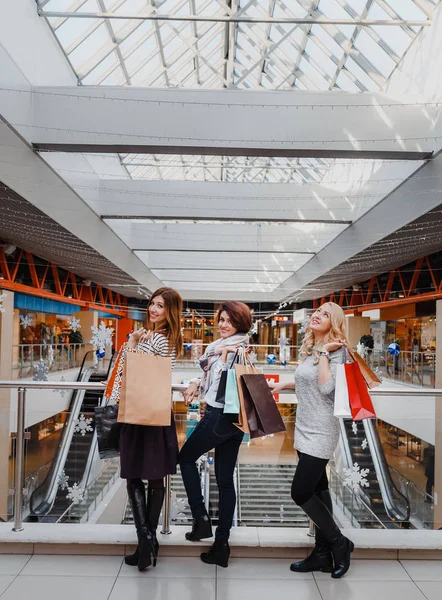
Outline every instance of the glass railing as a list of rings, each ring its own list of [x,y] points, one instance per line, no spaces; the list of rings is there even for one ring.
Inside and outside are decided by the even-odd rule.
[[[296,408],[291,394],[281,394],[278,405],[287,429],[283,433],[251,440],[246,435],[240,449],[235,480],[238,497],[235,524],[244,527],[308,527],[308,520],[302,510],[293,503],[290,492],[297,459],[294,443]],[[71,393],[74,389],[103,391],[103,384],[87,382],[10,382],[0,382],[0,388],[13,388],[12,413],[7,416],[16,431],[10,461],[9,508],[1,517],[19,530],[26,526],[26,520],[33,518],[29,499],[45,478],[56,456],[58,445],[56,438],[52,444],[50,435],[40,444],[26,434],[33,432],[32,425],[41,422],[47,398],[56,389]],[[96,455],[93,461],[89,461],[90,451],[84,454],[83,449],[94,441],[94,417],[93,409],[78,416],[72,443],[74,452],[71,457],[69,480],[61,468],[59,475],[56,508],[34,519],[43,522],[88,522],[114,484],[119,483],[119,460],[100,461]],[[329,469],[330,486],[335,504],[352,527],[375,528],[385,526],[372,507],[365,489],[355,489],[351,482],[343,476],[341,466],[331,463]],[[404,525],[413,528],[433,528],[433,499],[425,494],[421,488],[398,471],[390,469],[396,489],[410,501],[410,521]],[[165,507],[165,515],[168,524],[189,525],[190,515],[179,471],[169,482],[171,494]],[[216,483],[213,452],[201,459],[200,470],[204,485],[205,499],[210,513],[216,523],[218,508],[218,492]],[[177,398],[173,405],[180,447],[191,434],[198,421],[198,409],[188,408]],[[442,390],[385,390],[372,390],[384,402],[389,402],[389,396],[425,395],[442,396]],[[173,392],[182,392],[187,386],[173,384]]]
[[[278,344],[250,344],[250,350],[255,356],[255,362],[262,364],[267,364],[267,360],[270,354],[271,364],[295,364],[298,359],[299,346],[287,345],[282,347]],[[180,360],[184,362],[196,362],[203,353],[209,344],[207,343],[194,342],[192,343],[184,343],[182,356]]]
[[[36,366],[41,362],[49,373],[79,368],[87,351],[93,347],[88,344],[78,344],[61,343],[57,344],[26,344],[14,345],[12,348],[12,375],[13,379],[22,379],[34,376]]]
[[[365,359],[376,372],[384,379],[418,387],[434,388],[435,382],[436,355],[433,351],[423,352],[418,352],[402,351],[396,356],[391,355],[387,350],[374,350],[369,352]]]

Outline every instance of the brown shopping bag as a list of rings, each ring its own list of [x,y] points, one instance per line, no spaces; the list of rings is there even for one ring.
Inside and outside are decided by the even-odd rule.
[[[259,373],[245,374],[241,376],[245,406],[250,434],[251,439],[286,431],[286,429],[274,398],[267,381],[264,375]]]
[[[234,367],[236,376],[238,393],[239,399],[240,411],[238,417],[238,423],[234,423],[239,429],[245,433],[250,434],[247,416],[246,403],[244,396],[244,391],[243,386],[241,380],[242,375],[251,374],[257,373],[256,369],[249,363],[245,364],[235,364]]]
[[[118,423],[158,426],[167,426],[171,424],[172,395],[171,391],[172,377],[171,358],[154,356],[144,353],[126,352],[118,415]]]
[[[351,358],[359,365],[361,373],[368,387],[371,389],[381,384],[382,383],[379,378],[358,353],[348,346],[346,346],[346,349]]]

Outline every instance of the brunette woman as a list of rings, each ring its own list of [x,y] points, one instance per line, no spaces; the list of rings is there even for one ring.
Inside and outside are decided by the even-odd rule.
[[[339,437],[339,422],[333,413],[336,366],[343,363],[345,354],[343,348],[346,342],[345,316],[341,307],[331,302],[323,305],[314,312],[307,327],[300,353],[300,363],[295,373],[295,381],[273,386],[273,392],[277,393],[284,389],[295,389],[298,402],[295,432],[295,445],[299,458],[291,490],[292,499],[299,505],[316,525],[315,548],[305,560],[291,565],[291,570],[297,572],[323,571],[332,573],[332,578],[340,578],[348,571],[350,564],[350,557],[355,545],[341,533],[332,516],[333,511],[326,470],[327,463],[333,456]]]
[[[178,445],[173,413],[170,426],[149,426],[122,424],[120,436],[121,477],[127,480],[127,491],[131,504],[138,540],[138,546],[135,553],[125,558],[126,565],[137,566],[140,572],[151,565],[156,566],[159,547],[156,532],[164,498],[164,477],[176,473]],[[152,296],[148,305],[146,327],[131,333],[125,352],[144,352],[150,355],[171,357],[173,366],[182,349],[181,320],[182,310],[182,297],[172,288],[159,288]],[[112,397],[118,396],[120,382],[116,380]],[[148,480],[147,499],[143,480]]]
[[[230,551],[228,542],[236,503],[236,496],[233,476],[239,450],[244,434],[233,423],[237,422],[238,415],[224,414],[222,404],[216,400],[222,372],[230,367],[237,349],[247,346],[252,322],[250,309],[244,303],[231,301],[223,304],[217,316],[220,338],[208,346],[206,351],[199,361],[203,371],[202,379],[192,383],[184,394],[186,405],[190,404],[199,390],[201,399],[205,400],[206,406],[204,416],[182,448],[179,457],[181,471],[193,518],[192,531],[185,534],[188,541],[198,541],[212,536],[212,525],[204,503],[196,461],[202,455],[215,447],[215,472],[219,493],[219,522],[215,535],[215,541],[209,551],[201,554],[201,560],[206,563],[227,567]]]

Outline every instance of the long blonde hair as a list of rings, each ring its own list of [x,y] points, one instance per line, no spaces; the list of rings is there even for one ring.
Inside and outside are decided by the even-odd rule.
[[[347,343],[347,335],[345,319],[345,314],[342,308],[337,304],[333,302],[328,302],[321,305],[330,307],[330,329],[318,345],[321,346],[331,342],[335,342],[341,339]],[[315,343],[314,333],[309,324],[307,326],[300,350],[300,360],[302,361],[313,354],[313,350]]]

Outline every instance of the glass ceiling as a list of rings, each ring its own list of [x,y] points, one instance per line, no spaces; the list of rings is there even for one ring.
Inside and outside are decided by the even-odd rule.
[[[38,0],[40,15],[47,20],[81,85],[130,86],[180,88],[325,91],[334,90],[351,92],[380,91],[416,37],[431,17],[439,0]],[[153,179],[271,183],[290,182],[319,182],[334,161],[306,159],[145,155],[120,155],[129,176],[135,179]],[[221,21],[169,20],[174,16],[225,19]],[[287,23],[283,19],[321,19],[321,23]],[[227,18],[253,19],[253,22],[225,22]],[[148,20],[140,18],[155,14],[163,16],[163,20]],[[120,18],[97,18],[102,13]],[[369,20],[372,24],[360,24],[360,19]],[[399,21],[393,25],[384,22]]]

